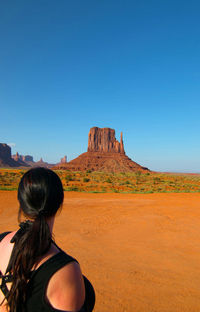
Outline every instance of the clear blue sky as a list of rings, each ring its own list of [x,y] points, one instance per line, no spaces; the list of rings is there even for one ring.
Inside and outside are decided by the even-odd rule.
[[[45,161],[57,163],[65,154],[70,160],[87,150],[88,131],[92,126],[115,128],[117,140],[123,130],[126,154],[136,162],[153,170],[162,171],[177,171],[200,172],[200,41],[200,1],[155,0],[103,0],[99,1],[89,0],[10,0],[0,2],[0,36],[1,40],[0,57],[0,142],[13,143],[12,152],[33,155],[36,162],[41,156]]]

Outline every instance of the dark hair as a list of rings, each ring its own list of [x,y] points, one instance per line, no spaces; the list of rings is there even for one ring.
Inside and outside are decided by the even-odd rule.
[[[27,284],[30,277],[31,270],[35,267],[40,257],[48,251],[51,245],[52,238],[46,219],[54,216],[62,204],[64,196],[62,184],[61,180],[55,172],[49,169],[39,167],[31,169],[24,174],[19,184],[18,191],[18,200],[20,205],[18,218],[20,221],[21,213],[32,221],[26,222],[12,239],[15,243],[8,267],[9,270],[13,273],[13,282],[7,298],[8,306],[10,312],[24,311],[24,305],[26,300],[28,288]]]

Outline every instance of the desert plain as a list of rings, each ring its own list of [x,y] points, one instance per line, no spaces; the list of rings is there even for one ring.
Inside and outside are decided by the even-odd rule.
[[[68,253],[78,259],[84,275],[88,277],[95,288],[96,298],[95,312],[196,312],[200,311],[200,193],[161,193],[147,194],[89,193],[65,192],[65,198],[62,210],[56,219],[54,234],[57,244]],[[17,229],[18,204],[16,191],[6,191],[0,191],[0,232]]]

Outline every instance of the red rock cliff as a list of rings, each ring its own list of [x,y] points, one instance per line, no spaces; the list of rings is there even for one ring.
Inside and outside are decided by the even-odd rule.
[[[11,159],[11,150],[10,146],[6,145],[8,144],[0,143],[0,157],[1,159],[6,161]]]
[[[120,153],[125,154],[122,136],[122,132],[121,134],[121,138],[120,142],[116,140],[115,135],[115,129],[94,127],[90,129],[90,130],[88,138],[88,152],[101,152],[108,153],[106,152],[116,153]]]
[[[17,162],[13,159],[11,157],[11,149],[9,145],[8,147],[8,145],[4,143],[0,143],[0,167],[15,167],[19,166],[18,162]]]

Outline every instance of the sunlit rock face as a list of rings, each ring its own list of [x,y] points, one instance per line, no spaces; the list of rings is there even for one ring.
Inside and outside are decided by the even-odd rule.
[[[148,168],[143,167],[138,164],[130,159],[125,153],[122,135],[122,132],[121,135],[120,142],[116,140],[115,135],[115,129],[94,127],[90,129],[88,137],[88,147],[87,152],[80,155],[76,158],[66,163],[62,162],[52,168],[57,169],[64,169],[74,171],[85,171],[89,170],[93,171],[110,172],[124,172],[145,171],[149,171]]]
[[[115,129],[94,127],[90,129],[88,137],[88,152],[101,152],[108,153],[106,152],[117,153],[121,153],[125,154],[122,136],[122,132],[121,134],[121,138],[120,142],[116,140],[115,135]]]

